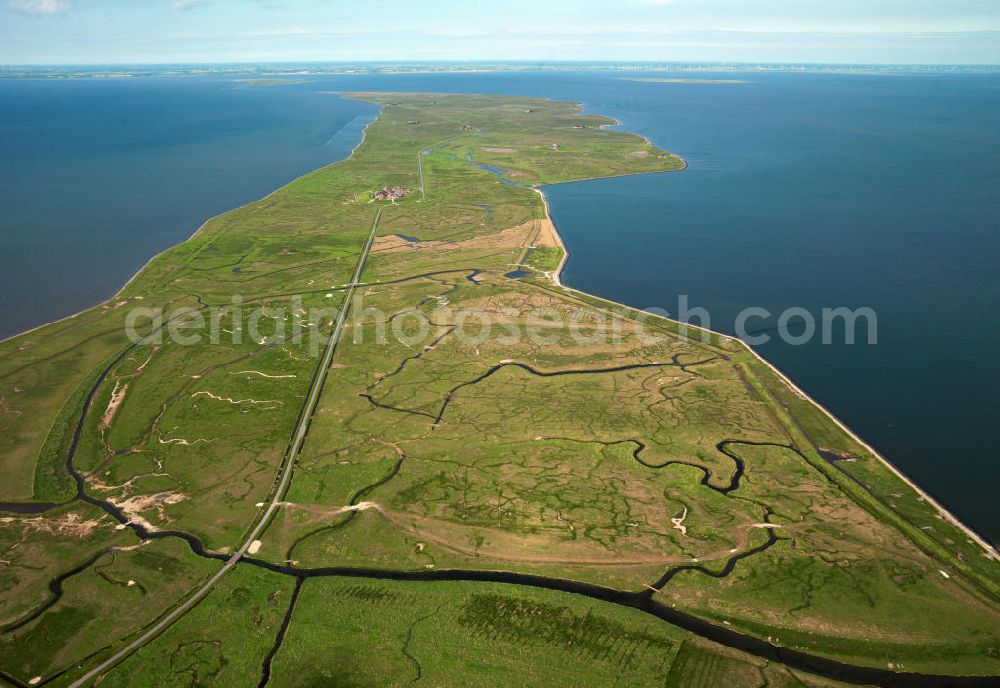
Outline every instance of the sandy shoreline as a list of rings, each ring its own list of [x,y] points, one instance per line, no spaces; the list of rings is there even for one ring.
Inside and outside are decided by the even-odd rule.
[[[910,487],[922,498],[936,509],[940,516],[963,532],[973,541],[982,547],[988,556],[1000,560],[1000,551],[959,519],[860,437],[828,409],[795,384],[787,375],[742,340],[716,331],[689,324],[690,328],[711,333],[725,340],[737,342],[768,368],[795,392],[817,408],[851,438],[868,451],[894,474]],[[594,294],[570,287],[562,283],[561,274],[569,257],[569,251],[551,215],[547,198],[541,187],[531,187],[541,196],[547,218],[553,227],[554,236],[565,254],[556,269],[550,276],[551,281],[557,286],[568,291],[585,296],[594,297],[630,310],[641,310],[622,303]],[[663,318],[680,325],[684,323],[667,318]]]
[[[752,347],[737,338],[712,330],[689,324],[691,328],[709,332],[726,340],[737,341],[757,359],[768,368],[795,392],[817,408],[851,438],[875,457],[887,468],[936,509],[943,518],[958,528],[983,548],[988,555],[1000,561],[1000,551],[952,513],[907,476],[891,462],[877,451],[827,408],[816,400],[797,385],[782,371],[766,359]],[[631,310],[637,309],[615,301],[570,287],[562,283],[561,276],[570,254],[568,249],[551,215],[549,204],[542,187],[532,187],[542,198],[546,216],[553,228],[555,238],[563,250],[563,257],[555,270],[550,275],[550,279],[555,285],[572,292],[587,296],[595,297]],[[564,183],[575,183],[588,180],[632,176],[636,174],[656,174],[661,172],[642,172],[629,175],[615,175],[587,178]],[[601,129],[608,127],[621,126],[621,122],[616,118],[612,118],[615,124],[601,125]],[[684,165],[676,171],[684,171],[689,165],[682,156],[677,156]],[[633,134],[641,137],[646,143],[655,148],[655,144],[642,134]],[[559,184],[550,184],[542,186],[554,186]],[[581,113],[584,107],[581,102]]]
[[[969,538],[981,546],[987,554],[995,559],[1000,559],[1000,552],[986,540],[964,523],[905,475],[894,465],[863,440],[829,410],[796,385],[779,369],[765,359],[751,347],[738,339],[716,331],[688,324],[690,328],[711,333],[726,340],[737,341],[797,393],[816,407],[849,436],[879,460],[892,472],[935,508],[942,517],[965,533]],[[118,298],[152,262],[168,251],[196,237],[211,221],[240,208],[264,201],[290,185],[307,176],[350,159],[365,142],[368,129],[381,115],[383,108],[379,107],[372,119],[363,127],[360,140],[347,156],[301,175],[276,188],[266,195],[242,205],[219,213],[207,219],[185,240],[163,250],[150,258],[130,277],[114,295],[83,310],[1,339],[1,344],[51,325],[67,321],[82,315],[92,309],[109,303]],[[561,281],[561,274],[569,258],[569,251],[551,216],[548,200],[541,187],[531,187],[542,199],[546,217],[551,224],[555,238],[564,253],[558,266],[548,277],[557,286],[570,292],[600,299],[630,310],[640,310],[618,302],[564,285]],[[664,171],[653,171],[619,175],[609,175],[586,178],[567,183],[632,176],[640,174],[658,174]],[[323,91],[345,97],[363,93],[355,91]],[[681,156],[675,156],[682,161],[682,167],[674,171],[682,171],[687,168],[687,162]],[[620,126],[620,121],[612,117],[614,124],[601,126]],[[654,147],[653,143],[640,134],[635,134]],[[583,104],[577,103],[582,114]]]
[[[959,519],[907,476],[891,462],[883,456],[838,418],[828,409],[795,384],[788,376],[751,347],[744,343],[744,347],[799,395],[814,405],[852,439],[868,451],[893,473],[936,509],[943,518],[961,530],[971,539],[982,547],[991,558],[1000,560],[1000,552],[984,538]]]

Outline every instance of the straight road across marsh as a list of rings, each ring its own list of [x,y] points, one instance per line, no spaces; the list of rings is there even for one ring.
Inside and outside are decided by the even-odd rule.
[[[270,502],[241,546],[209,580],[164,617],[136,639],[71,684],[69,688],[80,688],[115,665],[165,630],[203,599],[224,575],[236,565],[255,541],[263,534],[287,493],[293,471],[307,433],[338,343],[342,335],[350,305],[355,291],[360,282],[378,227],[384,205],[376,210],[369,234],[359,256],[352,278],[345,292],[345,297],[327,341],[295,429],[284,466]]]

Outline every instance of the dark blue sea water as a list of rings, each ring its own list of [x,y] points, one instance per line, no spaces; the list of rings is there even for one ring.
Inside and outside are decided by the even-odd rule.
[[[299,84],[253,89],[202,79],[146,79],[123,82],[0,82],[0,333],[8,333],[73,311],[113,293],[151,254],[187,237],[205,217],[264,194],[286,180],[349,152],[372,108],[316,92],[341,89],[420,90],[538,95],[582,101],[590,112],[606,113],[690,162],[686,172],[558,185],[547,189],[554,217],[572,253],[563,279],[567,284],[630,304],[677,312],[678,295],[709,311],[714,328],[731,332],[736,314],[749,305],[771,310],[870,306],[878,315],[878,344],[766,344],[761,351],[969,524],[994,541],[1000,540],[998,448],[992,434],[998,424],[1000,313],[1000,77],[987,75],[920,76],[751,73],[745,85],[659,84],[623,80],[618,73],[523,73],[325,77]]]
[[[834,329],[831,346],[817,337],[805,346],[790,346],[777,339],[757,349],[951,509],[992,541],[1000,541],[1000,509],[994,495],[1000,487],[997,390],[1000,381],[1000,135],[1000,76],[935,77],[804,75],[758,75],[742,86],[646,85],[640,97],[626,91],[587,104],[617,114],[625,126],[686,157],[691,167],[683,173],[570,184],[549,189],[553,213],[572,253],[564,278],[568,284],[641,307],[658,306],[677,314],[679,294],[709,310],[714,328],[732,333],[737,312],[750,305],[776,312],[798,305],[819,316],[821,308],[870,306],[878,317],[877,344],[843,345],[843,332]]]
[[[111,296],[148,258],[186,238],[208,217],[258,198],[305,172],[346,156],[360,139],[362,129],[377,111],[372,105],[308,91],[288,91],[278,87],[248,88],[232,81],[175,78],[112,80],[0,80],[0,337],[70,314]]]

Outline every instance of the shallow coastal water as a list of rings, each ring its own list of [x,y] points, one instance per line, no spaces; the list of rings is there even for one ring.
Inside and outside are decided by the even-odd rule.
[[[1000,254],[1000,202],[1000,77],[987,75],[915,76],[757,73],[739,76],[749,84],[637,83],[610,73],[502,73],[330,77],[263,89],[204,79],[138,79],[120,82],[0,82],[0,159],[14,161],[0,168],[0,334],[12,332],[72,312],[112,294],[149,256],[187,237],[206,217],[260,196],[299,174],[348,154],[375,108],[317,92],[324,90],[420,90],[537,95],[582,101],[589,111],[606,114],[690,162],[686,172],[564,184],[546,188],[554,218],[572,253],[562,280],[572,286],[639,307],[658,307],[677,315],[679,295],[710,312],[712,327],[730,332],[739,309],[757,305],[776,313],[786,308],[873,307],[878,315],[878,345],[825,345],[766,344],[759,350],[959,516],[994,542],[1000,539],[997,460],[995,388],[1000,381],[1000,363],[994,353],[1000,341],[1000,279],[994,265]]]

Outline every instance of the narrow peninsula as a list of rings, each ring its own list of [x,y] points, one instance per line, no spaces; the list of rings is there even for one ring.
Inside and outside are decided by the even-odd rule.
[[[368,685],[987,686],[1000,677],[1000,563],[991,549],[740,341],[633,310],[559,284],[566,251],[544,204],[544,185],[600,177],[680,171],[684,161],[572,103],[533,98],[407,93],[353,93],[382,107],[351,156],[206,223],[192,238],[156,257],[110,302],[0,343],[0,560],[0,680],[14,686],[259,686]]]

